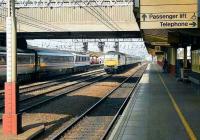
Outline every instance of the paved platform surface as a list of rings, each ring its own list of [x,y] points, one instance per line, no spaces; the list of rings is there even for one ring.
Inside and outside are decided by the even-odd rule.
[[[43,132],[45,128],[44,125],[39,125],[41,126],[37,126],[33,128],[25,130],[23,130],[23,132],[16,136],[11,136],[13,135],[9,136],[4,136],[3,133],[2,126],[0,126],[0,140],[30,140],[34,138],[38,135]]]
[[[195,140],[200,139],[200,96],[194,88],[188,83],[184,83],[176,81],[175,77],[162,73],[160,67],[156,64],[149,64],[146,71],[143,76],[137,89],[135,93],[138,96],[133,96],[130,100],[124,112],[113,130],[109,139],[112,140]]]

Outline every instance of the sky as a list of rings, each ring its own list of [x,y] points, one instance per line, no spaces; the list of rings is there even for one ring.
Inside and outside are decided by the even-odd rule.
[[[48,40],[45,39],[41,40],[27,40],[28,45],[31,46],[42,48],[55,49],[61,50],[72,51],[82,52],[83,50],[83,44],[81,40],[77,41],[62,39],[64,40]],[[138,56],[147,57],[148,54],[145,46],[143,41],[140,39],[141,40],[136,39],[132,39],[133,42],[119,42],[119,51],[126,54]],[[88,43],[88,50],[90,51],[99,52],[98,43],[93,41]],[[105,42],[104,50],[105,54],[106,52],[114,50],[114,48],[115,42]]]

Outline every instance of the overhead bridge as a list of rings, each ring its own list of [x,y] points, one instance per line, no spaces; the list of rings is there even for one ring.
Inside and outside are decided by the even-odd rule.
[[[93,32],[101,34],[103,32],[110,32],[116,36],[116,32],[123,32],[124,35],[128,37],[134,36],[138,37],[139,28],[136,21],[133,11],[133,0],[127,1],[122,0],[120,1],[112,1],[114,0],[106,1],[105,0],[99,1],[52,1],[45,1],[41,2],[35,1],[23,1],[17,0],[16,3],[17,31],[23,35],[26,35],[26,33],[32,33],[34,36],[28,38],[47,38],[45,33],[48,33],[49,38],[59,37],[55,35],[56,32],[62,34],[60,37],[63,38],[68,38],[70,33],[78,32],[76,38],[81,38],[90,35],[87,33]],[[7,13],[6,5],[5,1],[1,0],[0,1],[1,6],[0,11],[0,33],[2,34],[6,32],[5,24]]]

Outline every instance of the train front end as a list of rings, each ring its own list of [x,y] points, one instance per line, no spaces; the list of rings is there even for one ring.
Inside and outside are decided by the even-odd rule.
[[[118,58],[118,54],[115,54],[114,52],[110,52],[106,54],[105,53],[104,60],[104,70],[108,73],[115,73],[117,71],[119,63]]]

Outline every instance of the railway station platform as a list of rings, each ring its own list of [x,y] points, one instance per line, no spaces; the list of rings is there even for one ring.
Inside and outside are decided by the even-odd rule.
[[[190,83],[184,83],[176,80],[176,78],[170,74],[162,73],[161,68],[156,64],[149,64],[137,88],[131,98],[123,113],[120,117],[119,120],[110,135],[109,140],[195,140],[200,139],[200,94],[192,87]]]

